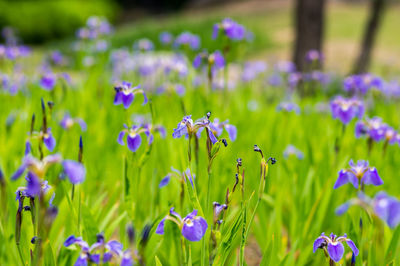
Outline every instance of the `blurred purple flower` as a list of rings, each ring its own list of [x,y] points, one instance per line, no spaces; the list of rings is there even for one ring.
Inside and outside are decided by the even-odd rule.
[[[180,48],[182,46],[190,48],[192,50],[196,50],[200,48],[200,39],[198,35],[193,34],[189,32],[184,32],[182,33],[176,37],[174,45],[176,48]]]
[[[68,176],[69,179],[72,184],[79,184],[83,182],[85,178],[86,172],[86,170],[83,164],[79,162],[71,160],[64,160],[62,163],[64,170],[65,175]]]
[[[173,41],[173,37],[171,33],[165,31],[161,33],[160,32],[159,38],[160,42],[164,45],[168,45],[172,43]]]
[[[332,100],[331,103],[331,109],[332,115],[334,119],[340,119],[343,124],[347,124],[353,119],[357,117],[357,118],[361,119],[364,113],[364,105],[360,100],[353,98],[347,99],[349,98],[343,98],[342,96],[338,96]]]
[[[87,130],[87,126],[84,120],[80,118],[72,118],[68,112],[66,113],[65,113],[63,118],[60,123],[61,127],[62,127],[66,130],[69,130],[75,123],[79,124],[80,127],[82,131],[86,131]]]
[[[232,40],[238,41],[243,40],[246,36],[246,30],[244,26],[229,18],[225,18],[222,22],[215,24],[214,23],[213,29],[212,38],[215,39],[220,35],[225,36]]]
[[[300,113],[300,109],[298,105],[294,103],[290,102],[281,102],[277,107],[277,111],[296,112],[294,113],[298,114]]]
[[[359,206],[369,213],[374,214],[384,221],[391,228],[396,228],[400,223],[400,202],[397,198],[390,196],[384,191],[381,191],[376,194],[374,198],[372,199],[365,195],[364,193],[360,192],[356,198],[351,199],[338,207],[335,211],[337,215],[343,215],[351,206],[355,205]]]

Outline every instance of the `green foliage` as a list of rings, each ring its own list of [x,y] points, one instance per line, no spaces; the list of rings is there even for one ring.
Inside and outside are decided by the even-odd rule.
[[[8,1],[2,0],[0,3],[0,28],[10,26],[17,30],[18,34],[24,42],[31,43],[42,43],[52,39],[58,39],[73,35],[78,28],[84,25],[88,17],[94,15],[103,16],[112,19],[115,15],[116,7],[111,1],[105,0],[89,0],[85,1],[77,0],[63,0],[41,1],[24,0],[22,1]]]

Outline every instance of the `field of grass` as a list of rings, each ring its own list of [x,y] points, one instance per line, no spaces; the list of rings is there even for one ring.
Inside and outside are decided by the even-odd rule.
[[[4,174],[1,184],[0,239],[0,265],[73,265],[81,253],[79,245],[65,247],[64,242],[70,235],[80,236],[90,245],[96,242],[96,234],[103,233],[106,241],[116,240],[123,244],[123,253],[114,252],[112,260],[103,265],[123,265],[124,256],[131,258],[139,265],[206,265],[211,254],[213,265],[321,265],[330,263],[322,250],[313,251],[313,242],[323,232],[349,236],[360,250],[354,265],[398,265],[400,261],[400,226],[391,228],[370,210],[366,212],[356,205],[342,216],[335,215],[336,208],[357,195],[359,191],[349,184],[333,190],[339,171],[348,167],[349,160],[366,160],[377,170],[384,183],[380,186],[366,185],[364,193],[370,197],[383,190],[398,199],[400,195],[399,168],[400,148],[398,144],[385,146],[384,141],[375,143],[369,149],[367,138],[355,138],[356,117],[345,128],[340,121],[332,118],[329,102],[337,94],[347,95],[342,88],[343,76],[334,76],[327,85],[306,82],[291,90],[286,82],[289,74],[279,73],[285,82],[277,87],[266,82],[274,72],[274,64],[278,59],[287,58],[290,47],[290,14],[287,8],[264,7],[248,16],[233,8],[229,11],[216,10],[205,15],[198,12],[145,21],[117,28],[111,39],[113,47],[127,46],[130,51],[133,43],[140,38],[148,38],[155,43],[156,52],[132,52],[111,60],[112,48],[100,53],[85,49],[73,52],[65,42],[61,46],[68,62],[43,71],[44,58],[50,54],[50,47],[40,48],[29,57],[1,61],[2,73],[15,77],[21,68],[26,81],[14,95],[7,90],[4,82],[0,93],[0,168]],[[229,65],[229,72],[221,70],[220,79],[236,83],[233,88],[210,89],[207,78],[198,86],[194,86],[195,80],[202,72],[192,67],[192,60],[196,52],[183,49],[177,50],[186,55],[178,61],[188,68],[186,75],[179,75],[174,70],[162,73],[165,62],[174,58],[173,53],[158,42],[158,34],[166,29],[176,36],[183,31],[190,31],[201,36],[201,47],[210,51],[223,50],[223,42],[211,39],[213,25],[229,15],[254,33],[254,42],[232,43],[230,58],[236,62]],[[48,180],[50,191],[35,196],[35,208],[21,211],[23,218],[19,228],[17,221],[18,203],[15,199],[15,191],[26,184],[24,176],[14,182],[10,177],[21,164],[28,139],[35,158],[59,152],[64,159],[78,160],[80,136],[83,144],[82,163],[86,170],[85,181],[73,186],[60,163],[50,167],[41,180]],[[328,66],[346,74],[350,62],[334,62],[335,54],[348,49],[346,43],[358,40],[366,11],[358,6],[335,6],[329,11],[327,32],[328,46]],[[211,152],[220,147],[210,168],[209,163],[208,139],[204,129],[196,147],[195,140],[191,145],[192,161],[188,159],[189,138],[172,138],[174,130],[185,115],[192,115],[193,120],[203,117],[211,111],[210,120],[228,121],[237,128],[237,138],[233,142],[225,130],[217,139],[227,139],[227,147],[218,141]],[[396,130],[400,130],[400,107],[398,98],[372,90],[358,97],[366,106],[364,118],[378,116]],[[208,228],[201,240],[195,243],[183,237],[178,226],[171,221],[166,221],[163,235],[157,234],[156,229],[172,207],[183,217],[195,209],[207,222]],[[142,143],[135,153],[116,141],[124,125],[139,125],[143,117],[149,124],[163,126],[167,132],[165,138],[153,130],[154,140],[150,145],[145,134],[141,133]],[[399,36],[394,33],[399,22],[398,7],[389,10],[379,41],[379,51],[392,48],[398,57]],[[128,109],[114,103],[114,86],[123,80],[142,86],[150,101],[142,106],[143,96],[139,92]],[[241,80],[244,60],[249,58],[260,60],[271,59],[268,69],[249,82]],[[47,125],[57,141],[53,152],[45,148],[41,139],[30,133],[32,115],[36,114],[33,132],[43,132],[43,115],[41,99],[46,103]],[[228,187],[231,195],[219,232],[213,222],[213,202],[224,203]],[[55,86],[46,91],[39,84],[43,74],[50,71],[59,75],[64,72],[70,75],[70,82],[59,76]],[[77,124],[66,130],[59,125],[66,111],[86,121],[87,131],[82,130]],[[172,171],[171,166],[182,172],[189,168],[195,177],[193,186],[183,177],[172,175],[169,184],[160,188],[160,181]],[[273,157],[277,163],[269,163],[264,187],[259,174],[265,163],[254,149],[256,143],[266,158]],[[277,107],[283,101],[296,102],[301,112],[279,111]],[[303,158],[283,155],[288,145],[293,145],[303,152]],[[344,257],[337,265],[350,265],[352,253],[345,243]],[[149,64],[160,70],[144,76],[138,68]],[[239,182],[234,193],[238,158],[242,159]],[[49,214],[49,197],[54,194],[55,218]],[[126,229],[132,224],[135,229],[135,237],[130,239]],[[103,246],[91,254],[103,254],[109,247]],[[182,96],[176,90],[178,84],[184,85],[185,92]],[[169,87],[162,94],[156,89],[162,85]],[[301,93],[302,86],[314,89],[308,93]],[[21,227],[19,249],[15,241]],[[216,236],[217,244],[213,246],[212,235]],[[390,74],[383,79],[399,78]],[[85,58],[94,61],[82,65]],[[389,73],[397,73],[397,69],[390,69]],[[386,62],[380,61],[375,64],[381,66]],[[27,197],[24,205],[30,205]]]

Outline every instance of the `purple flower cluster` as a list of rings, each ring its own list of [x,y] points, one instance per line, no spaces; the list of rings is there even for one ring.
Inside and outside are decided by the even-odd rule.
[[[355,131],[356,139],[361,137],[366,136],[376,142],[384,140],[389,144],[393,144],[398,143],[400,146],[400,133],[395,130],[391,127],[383,122],[381,118],[377,117],[370,118],[372,119],[367,118],[364,120],[358,121],[356,125]]]
[[[357,118],[361,119],[363,115],[365,110],[364,105],[361,101],[355,98],[345,98],[341,96],[338,96],[332,100],[331,103],[331,109],[332,115],[334,119],[338,119],[344,124],[348,124],[352,119]]]
[[[356,165],[351,159],[349,163],[350,168],[340,170],[338,178],[335,183],[334,188],[335,189],[345,184],[350,183],[357,189],[363,185],[371,185],[378,186],[383,184],[382,180],[378,174],[376,167],[369,167],[369,163],[367,161],[359,160]]]
[[[366,74],[353,75],[348,77],[344,79],[343,83],[343,87],[346,92],[362,94],[366,94],[368,91],[372,89],[383,90],[384,85],[384,81],[381,78],[369,73],[364,73]]]
[[[229,18],[225,18],[222,22],[214,24],[213,29],[212,38],[215,39],[221,34],[222,36],[226,36],[228,38],[232,40],[238,41],[243,40],[246,36],[246,30],[244,26]]]
[[[245,82],[249,82],[255,79],[267,70],[267,65],[265,62],[261,61],[250,61],[245,63],[244,68],[242,74],[242,80]]]
[[[64,247],[70,247],[71,245],[75,245],[79,246],[81,250],[79,256],[76,261],[74,265],[77,266],[85,266],[92,263],[96,264],[109,263],[115,263],[119,262],[123,266],[128,266],[133,265],[133,260],[130,253],[130,250],[123,251],[123,246],[119,241],[113,240],[106,242],[102,234],[97,234],[97,241],[93,244],[90,247],[87,242],[82,239],[82,237],[76,237],[72,235],[67,238],[64,243]]]
[[[201,240],[205,234],[208,227],[206,220],[203,217],[197,216],[197,210],[194,210],[182,219],[180,215],[174,211],[174,208],[171,208],[168,215],[162,219],[158,226],[156,230],[156,234],[164,235],[164,229],[166,220],[169,220],[175,222],[181,230],[182,235],[188,240],[196,242]]]
[[[88,39],[92,40],[107,35],[111,34],[113,30],[112,27],[106,19],[94,16],[88,18],[86,25],[78,30],[76,34],[79,39],[84,39],[82,40]]]
[[[197,54],[195,58],[194,57],[193,65],[195,68],[199,68],[202,66],[211,67],[212,72],[213,72],[224,67],[225,65],[225,60],[223,56],[220,51],[216,51],[210,54],[206,51],[200,52],[202,53]]]
[[[186,47],[192,50],[198,50],[200,47],[200,37],[197,35],[193,34],[189,32],[182,32],[181,34],[177,36],[175,40],[174,45],[177,48]]]
[[[336,235],[332,234],[328,237],[323,233],[314,241],[313,248],[313,252],[315,253],[317,249],[325,249],[329,255],[330,258],[335,262],[339,262],[342,258],[344,254],[344,247],[342,243],[342,242],[346,242],[346,243],[350,248],[355,256],[358,256],[359,252],[358,248],[356,246],[352,240],[348,238],[346,234],[342,236],[338,237]]]

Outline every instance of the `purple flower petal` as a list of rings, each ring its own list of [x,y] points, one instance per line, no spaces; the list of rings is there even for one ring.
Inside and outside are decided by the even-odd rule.
[[[74,235],[69,236],[65,241],[64,244],[65,247],[68,247],[76,242],[76,239]]]
[[[347,241],[346,239],[346,242],[353,252],[355,256],[358,256],[359,255],[359,251],[358,249],[352,240],[348,239]]]
[[[213,131],[209,129],[208,132],[209,137],[212,143],[215,144],[218,140],[217,139],[212,132]]]
[[[344,252],[344,247],[341,242],[336,242],[334,243],[328,243],[327,249],[330,257],[333,261],[338,262],[340,261],[343,256]]]
[[[313,248],[313,252],[315,253],[317,249],[321,247],[325,242],[326,244],[326,240],[324,238],[320,237],[319,237],[314,241]]]
[[[76,261],[74,265],[75,266],[87,266],[88,264],[87,259],[87,255],[85,254],[80,254],[80,255]]]
[[[16,171],[11,177],[12,180],[15,180],[19,178],[24,172],[26,168],[27,167],[25,163],[23,163]]]
[[[361,182],[367,185],[371,185],[378,186],[383,184],[383,182],[381,178],[379,176],[375,167],[368,169],[364,174],[362,178]]]
[[[27,187],[26,192],[28,196],[32,197],[39,196],[41,191],[42,185],[40,180],[36,175],[31,172],[28,172],[27,178]]]
[[[155,232],[156,234],[163,235],[164,233],[165,222],[166,218],[163,218],[158,225]]]
[[[204,218],[200,217],[195,217],[192,219],[188,219],[188,220],[184,222],[184,224],[182,228],[182,235],[187,239],[190,241],[197,242],[195,241],[200,241],[204,235],[206,231],[208,226],[207,223]]]
[[[346,170],[341,170],[339,173],[338,179],[337,179],[333,188],[336,189],[341,186],[350,182],[351,182],[356,189],[358,188],[358,180],[356,176],[352,173]]]
[[[169,174],[163,178],[160,182],[159,184],[159,188],[161,188],[167,185],[169,185],[167,184],[171,181],[170,180],[171,175]]]
[[[134,152],[140,147],[141,143],[141,136],[138,134],[128,134],[127,141],[128,148],[133,152]]]
[[[52,134],[51,133],[49,128],[48,131],[46,135],[45,135],[43,139],[44,141],[44,143],[48,150],[51,152],[53,151],[56,145],[56,141]]]
[[[126,133],[126,131],[121,131],[118,136],[117,141],[120,145],[125,145],[124,141],[123,139]]]
[[[81,163],[71,160],[64,160],[62,163],[64,170],[65,174],[67,175],[69,179],[72,184],[78,184],[83,182],[85,178],[86,172],[86,171],[85,167]]]
[[[107,248],[111,251],[118,255],[121,253],[122,253],[123,247],[123,245],[119,242],[115,240],[112,240],[107,243]]]
[[[134,94],[132,93],[126,94],[122,93],[122,101],[125,109],[129,108],[129,107],[131,104],[134,98]]]
[[[228,133],[229,137],[231,141],[235,141],[237,137],[237,129],[236,127],[232,125],[227,124],[226,123],[225,128]]]
[[[122,104],[123,100],[122,102],[122,97],[123,93],[119,91],[117,92],[116,93],[114,100],[114,105],[117,105]]]

